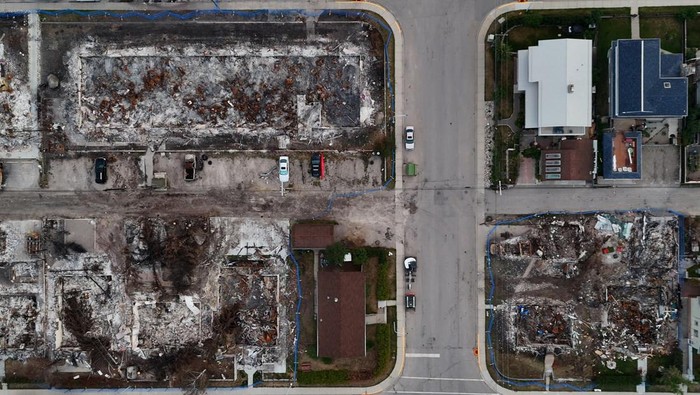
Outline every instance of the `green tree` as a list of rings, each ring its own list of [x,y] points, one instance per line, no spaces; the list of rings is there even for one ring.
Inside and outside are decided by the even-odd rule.
[[[327,260],[330,264],[338,265],[339,266],[343,264],[345,254],[349,252],[348,248],[340,242],[336,242],[330,246],[325,250],[325,256]]]
[[[513,51],[512,46],[505,39],[501,39],[498,43],[496,47],[496,54],[499,59],[502,58],[509,56]]]
[[[526,26],[533,27],[537,27],[541,26],[543,20],[543,16],[539,13],[527,12],[524,17],[523,20],[523,24]]]
[[[530,158],[534,159],[539,161],[539,160],[541,156],[541,151],[539,148],[535,147],[529,147],[522,151],[522,153],[523,157]]]
[[[356,265],[362,265],[368,261],[369,255],[366,249],[362,247],[360,247],[352,250],[352,255],[353,263]]]
[[[587,19],[588,24],[591,25],[593,24],[597,26],[600,24],[601,19],[602,15],[602,11],[599,9],[595,9],[591,12],[590,16]]]
[[[663,371],[659,380],[660,383],[669,386],[672,392],[679,395],[682,395],[683,393],[681,385],[688,385],[693,383],[684,377],[678,367],[674,366],[668,366]]]
[[[695,18],[697,14],[697,10],[693,8],[685,8],[675,16],[681,21],[691,20],[691,19]]]
[[[695,107],[689,107],[688,115],[685,120],[685,126],[682,132],[682,144],[685,145],[691,144],[694,140],[696,134],[700,132],[700,109]]]

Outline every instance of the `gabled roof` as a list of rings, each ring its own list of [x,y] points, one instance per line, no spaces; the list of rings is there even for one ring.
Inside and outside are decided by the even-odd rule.
[[[317,352],[320,357],[357,357],[366,355],[365,296],[365,278],[363,272],[341,272],[320,270],[318,274],[318,304],[317,327]]]
[[[681,76],[682,54],[662,54],[659,39],[614,40],[609,53],[610,75],[610,115],[615,118],[645,118],[682,117],[687,115],[688,97],[688,82],[686,77]]]
[[[540,134],[571,134],[580,135],[585,133],[585,128],[591,126],[592,114],[592,44],[591,40],[570,39],[540,40],[537,46],[532,46],[525,50],[518,51],[518,91],[525,91],[525,128],[540,128]]]
[[[301,223],[292,225],[291,239],[292,237],[292,246],[294,249],[315,248],[325,248],[334,243],[334,225],[330,223]]]

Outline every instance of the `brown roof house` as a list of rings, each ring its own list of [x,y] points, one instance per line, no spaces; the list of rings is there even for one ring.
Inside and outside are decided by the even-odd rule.
[[[317,352],[319,357],[361,357],[366,355],[365,296],[365,277],[363,272],[318,271],[318,304],[317,327]]]
[[[291,234],[292,240],[292,245],[294,249],[313,249],[317,248],[321,249],[330,246],[334,241],[334,224],[330,223],[301,223],[293,225]]]
[[[594,162],[594,150],[593,145],[597,141],[584,138],[569,138],[559,142],[556,148],[552,149],[545,149],[541,151],[541,161],[540,165],[541,179],[546,182],[556,182],[560,181],[573,182],[584,184],[593,180]]]

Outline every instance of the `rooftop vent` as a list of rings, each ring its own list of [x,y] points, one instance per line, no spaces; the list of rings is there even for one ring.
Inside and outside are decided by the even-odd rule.
[[[663,84],[664,88],[669,89],[671,88],[671,83],[669,82],[664,82]]]
[[[574,91],[574,84],[569,84],[567,88],[568,89],[568,93],[573,93]]]

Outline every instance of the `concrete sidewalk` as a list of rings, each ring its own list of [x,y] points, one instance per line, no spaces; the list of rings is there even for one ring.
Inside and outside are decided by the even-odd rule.
[[[638,6],[634,5],[630,7],[631,27],[631,38],[634,39],[639,39],[640,37],[640,29],[639,18],[638,14],[639,12],[638,10]]]

